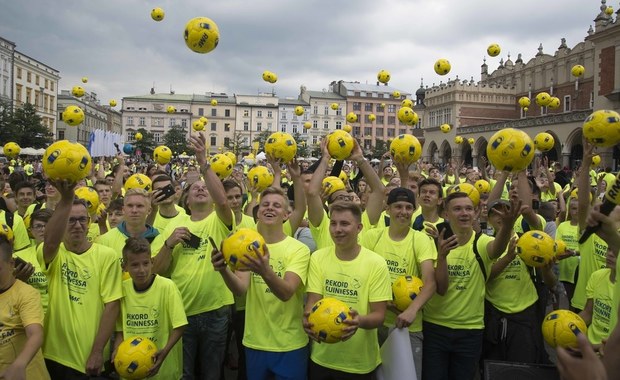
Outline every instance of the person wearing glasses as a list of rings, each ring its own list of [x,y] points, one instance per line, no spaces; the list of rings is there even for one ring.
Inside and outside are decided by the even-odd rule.
[[[51,182],[60,195],[60,199],[46,227],[42,246],[37,250],[37,259],[47,277],[49,289],[49,306],[44,325],[44,354],[51,379],[81,379],[99,375],[102,371],[107,351],[106,346],[113,332],[120,308],[120,301],[122,297],[121,278],[121,270],[116,254],[111,248],[88,241],[87,236],[90,220],[86,204],[81,200],[74,200],[74,191],[76,184],[65,180]]]

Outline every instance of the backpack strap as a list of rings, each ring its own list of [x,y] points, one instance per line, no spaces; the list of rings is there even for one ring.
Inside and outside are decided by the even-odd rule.
[[[476,260],[478,263],[484,278],[485,284],[488,278],[484,264],[484,263],[478,251],[477,243],[481,235],[481,233],[476,233],[473,244],[473,250]]]
[[[419,231],[423,231],[424,229],[424,218],[422,214],[421,214],[417,216],[413,222],[412,227],[415,230]]]

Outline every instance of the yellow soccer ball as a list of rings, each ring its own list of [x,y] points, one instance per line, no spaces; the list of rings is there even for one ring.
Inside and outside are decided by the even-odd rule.
[[[119,345],[114,361],[114,365],[117,372],[122,378],[129,379],[144,379],[154,364],[156,359],[155,356],[158,351],[157,347],[150,339],[143,337],[134,337],[126,339]],[[156,321],[156,316],[151,313],[145,314],[146,322],[151,321]]]
[[[566,252],[567,248],[566,243],[562,240],[557,240],[555,241],[556,245],[556,255],[564,254]]]
[[[487,54],[492,57],[495,57],[499,55],[501,51],[501,49],[499,45],[495,43],[490,45],[487,48]]]
[[[449,61],[446,59],[440,59],[435,62],[434,67],[435,72],[439,75],[445,75],[449,73],[451,69],[451,65]]]
[[[374,114],[370,114],[369,113],[368,118],[370,122],[374,122],[376,119],[376,115]]]
[[[80,97],[84,96],[85,92],[84,88],[81,86],[73,86],[72,91],[71,90],[72,95],[79,98]]]
[[[556,254],[556,245],[554,239],[543,231],[533,230],[532,231],[528,231],[521,236],[517,242],[516,248],[516,252],[527,265],[534,267],[540,267],[552,262]]]
[[[571,74],[575,77],[580,77],[584,75],[585,71],[585,67],[581,65],[574,65],[571,69]]]
[[[377,77],[378,81],[382,83],[388,83],[391,77],[391,76],[389,72],[385,70],[382,70],[378,72]]]
[[[413,122],[415,115],[414,117],[415,112],[409,107],[401,107],[398,111],[397,116],[398,120],[402,123],[405,124]]]
[[[541,132],[536,135],[534,139],[534,145],[538,150],[542,152],[546,152],[552,149],[553,148],[555,143],[554,138],[552,135],[546,132]]]
[[[617,112],[610,110],[597,110],[588,116],[584,122],[583,127],[583,133],[585,138],[591,143],[599,147],[610,147],[616,145],[620,140],[620,116]]]
[[[542,332],[544,340],[553,348],[560,347],[569,348],[578,348],[577,337],[579,333],[586,335],[587,333],[587,328],[583,319],[577,314],[568,310],[556,310],[549,313],[544,319],[542,325]]]
[[[442,124],[440,127],[441,132],[444,133],[449,133],[451,131],[451,127],[450,124]]]
[[[222,241],[221,251],[230,269],[234,271],[241,269],[246,269],[246,265],[240,260],[247,256],[257,258],[255,248],[260,256],[264,255],[265,241],[261,234],[254,229],[245,228],[241,228]]]
[[[346,120],[351,123],[357,122],[357,115],[353,112],[349,112],[346,116]]]
[[[339,104],[337,103],[330,103],[332,104],[330,106],[332,110],[338,110],[339,106]]]
[[[327,148],[331,157],[337,160],[343,160],[347,159],[350,155],[355,145],[353,137],[348,133],[342,130],[336,130],[327,135]]]
[[[297,116],[301,116],[303,115],[305,111],[303,106],[296,106],[294,110],[294,112]]]
[[[344,129],[342,130],[348,133],[351,133],[352,129],[351,125],[345,124],[342,129]]]
[[[466,183],[461,183],[452,186],[447,190],[446,195],[457,192],[461,192],[466,194],[472,201],[474,208],[478,206],[480,199],[480,193],[475,186],[469,183],[465,182]]]
[[[346,187],[343,181],[338,177],[333,176],[329,176],[325,178],[324,178],[322,182],[322,191],[328,196],[332,194],[337,191],[346,189]]]
[[[21,148],[17,143],[13,142],[9,142],[4,145],[3,149],[5,156],[9,158],[13,158],[19,155],[21,151]]]
[[[394,161],[398,163],[411,164],[417,161],[421,157],[422,151],[422,147],[418,139],[414,136],[410,134],[401,134],[392,140],[390,147],[390,153]]]
[[[185,27],[184,34],[184,39],[188,48],[195,52],[205,54],[203,53],[208,53],[216,48],[219,42],[220,33],[217,24],[212,20],[206,17],[197,17],[188,21]]]
[[[551,100],[550,100],[548,105],[549,109],[557,109],[560,107],[561,103],[560,99],[557,97],[551,97]]]
[[[94,215],[96,214],[99,207],[100,203],[99,197],[97,191],[91,187],[84,186],[79,188],[75,189],[75,197],[84,201],[86,204],[89,214]]]
[[[403,99],[401,103],[401,106],[404,107],[413,108],[414,104],[412,100],[410,99]]]
[[[210,103],[212,106],[216,106],[218,105],[218,101],[216,99],[212,99]]]
[[[70,126],[76,126],[80,124],[84,121],[85,116],[83,111],[80,107],[73,105],[68,105],[64,110],[61,115],[61,120]]]
[[[110,107],[116,107],[117,103],[118,102],[114,99],[110,99],[109,102]]]
[[[207,118],[203,116],[199,118],[200,122],[202,122],[205,126],[208,122],[208,118]]]
[[[475,143],[475,139],[473,138],[468,138],[467,141],[469,145],[474,145]]]
[[[614,11],[613,7],[609,6],[607,6],[607,7],[604,12],[605,12],[606,15],[611,16],[614,12]]]
[[[519,98],[518,102],[520,107],[522,108],[526,108],[530,106],[531,105],[531,101],[529,97],[524,96],[520,98]]]
[[[88,82],[88,78],[86,77],[82,77],[81,79],[82,83],[86,83]]]
[[[529,107],[523,107],[523,111],[526,112],[529,110]]]
[[[401,92],[396,90],[392,92],[391,96],[394,98],[400,98],[401,96]]]
[[[396,308],[400,311],[406,310],[414,299],[419,295],[423,287],[423,282],[419,277],[406,275],[407,276],[399,276],[392,285],[393,301]]]
[[[223,154],[217,154],[212,156],[210,160],[211,167],[213,171],[214,171],[218,178],[222,180],[228,177],[232,173],[233,169],[233,164],[230,158]]]
[[[11,227],[6,224],[2,223],[1,225],[0,223],[0,235],[4,235],[6,238],[8,242],[12,244],[14,240],[14,233]],[[29,224],[25,226],[28,228]],[[27,215],[28,218],[31,215]]]
[[[546,92],[542,92],[537,94],[535,100],[537,105],[542,106],[540,107],[547,106],[548,106],[551,101],[551,96]]]
[[[192,122],[192,127],[194,131],[200,131],[204,130],[205,126],[205,123],[204,123],[199,119]]]
[[[174,113],[176,112],[176,108],[173,106],[168,106],[167,109],[167,113]]]
[[[312,325],[311,329],[316,335],[319,341],[326,343],[335,343],[340,341],[345,332],[342,330],[348,326],[344,321],[352,318],[350,314],[350,309],[348,305],[338,299],[327,297],[318,301],[313,305],[308,318],[308,322]]]
[[[135,133],[134,137],[136,141],[138,141],[142,140],[143,136],[142,133],[138,132],[136,133]]]
[[[282,132],[275,132],[269,136],[265,143],[265,153],[285,163],[291,162],[297,153],[297,144],[293,137],[290,134]]]
[[[222,153],[230,159],[233,165],[234,166],[237,162],[237,158],[235,154],[234,153],[230,151],[225,151],[227,152]]]
[[[277,76],[275,73],[265,70],[262,75],[263,80],[269,83],[275,83],[277,80]]]
[[[594,155],[592,158],[591,166],[594,167],[598,166],[600,164],[601,160],[601,159],[600,155]]]
[[[462,136],[455,136],[454,142],[459,145],[462,144],[464,140]]]
[[[483,179],[479,179],[481,180],[477,180],[474,184],[474,187],[477,189],[480,194],[485,194],[490,192],[491,188],[491,186],[489,182]]]
[[[345,183],[349,180],[347,173],[343,171],[341,171],[338,176],[339,179]]]
[[[167,146],[161,145],[157,147],[156,147],[154,151],[153,152],[153,158],[158,164],[163,165],[168,164],[170,161],[172,157],[172,151]]]
[[[54,143],[47,148],[42,159],[42,164],[43,170],[49,179],[54,180],[67,180],[71,182],[76,182],[84,178],[90,174],[92,166],[91,156],[85,147],[78,143],[73,143],[66,140],[61,140]]]
[[[261,192],[270,186],[271,186],[274,180],[274,176],[273,171],[269,168],[265,166],[255,166],[248,171],[247,175],[250,185],[256,189],[256,191]]]
[[[157,8],[153,8],[151,12],[151,18],[155,21],[161,21],[164,19],[165,13],[162,8],[156,7]]]
[[[510,128],[506,128],[495,133],[491,138],[487,146],[487,156],[490,162],[499,170],[514,172],[518,172],[525,169],[531,162],[535,153],[534,144],[531,138],[524,132],[520,130]]]
[[[135,188],[139,188],[151,193],[152,187],[152,182],[149,177],[141,173],[137,173],[130,176],[125,183],[124,186],[125,191]]]
[[[304,129],[306,129],[307,130],[312,128],[312,123],[308,121],[306,123],[305,121],[303,125]]]

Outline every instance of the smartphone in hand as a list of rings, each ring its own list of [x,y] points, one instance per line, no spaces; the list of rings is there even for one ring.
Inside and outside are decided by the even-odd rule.
[[[192,233],[191,232],[190,237],[187,241],[186,239],[185,242],[189,247],[196,249],[200,247],[201,242],[201,238],[198,236]]]
[[[172,184],[168,184],[168,185],[162,188],[157,190],[160,194],[164,194],[163,198],[160,198],[159,201],[162,201],[167,199],[176,194],[176,191],[173,185]],[[160,195],[156,196],[159,197],[159,196]]]
[[[449,222],[443,222],[436,225],[436,227],[440,236],[442,235],[442,231],[446,231],[443,234],[443,240],[445,240],[454,235],[454,234],[450,226]]]

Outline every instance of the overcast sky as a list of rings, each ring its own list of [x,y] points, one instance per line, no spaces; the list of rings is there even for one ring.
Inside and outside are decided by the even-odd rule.
[[[154,85],[157,93],[167,93],[171,87],[178,94],[217,92],[252,94],[275,91],[278,96],[297,96],[302,83],[310,90],[322,90],[335,80],[375,83],[378,70],[385,69],[391,72],[390,86],[414,93],[423,77],[425,86],[455,78],[479,80],[482,61],[489,43],[498,43],[502,49],[500,56],[486,59],[490,70],[497,68],[500,59],[510,53],[513,62],[520,52],[526,62],[536,54],[539,44],[543,43],[545,53],[553,55],[564,36],[570,49],[584,39],[599,10],[600,0],[565,0],[560,2],[535,0],[355,0],[348,1],[306,0],[141,0],[0,0],[0,36],[16,43],[18,50],[60,71],[60,89],[69,89],[84,76],[90,78],[85,90],[96,92],[103,103],[126,96],[147,94]],[[185,46],[183,33],[186,22],[196,16],[210,17],[218,24],[220,32],[219,46],[209,54],[194,53]],[[451,61],[452,71],[442,78],[433,72],[433,64],[439,57]],[[275,72],[280,78],[275,85],[264,82],[260,76],[265,69]],[[165,10],[165,19],[157,23],[150,18],[150,10],[157,6]],[[609,1],[608,5],[618,9],[618,1]]]

